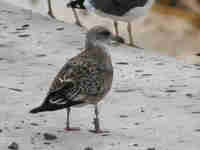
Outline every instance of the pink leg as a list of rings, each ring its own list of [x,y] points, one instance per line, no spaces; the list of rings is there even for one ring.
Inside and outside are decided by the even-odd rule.
[[[134,44],[132,32],[132,27],[130,22],[128,22],[127,31],[128,29],[129,39],[129,45],[136,48],[142,49],[142,48]]]
[[[100,129],[100,124],[98,114],[99,114],[98,109],[97,103],[95,106],[95,114],[94,123],[93,121],[94,125],[94,128],[95,126],[94,130],[89,130],[90,132],[98,134],[105,133],[109,133],[109,131],[104,131]]]
[[[68,108],[67,109],[67,119],[66,126],[65,130],[68,131],[80,131],[80,128],[74,127],[70,127],[70,117],[69,119],[70,115],[71,109],[70,107]]]

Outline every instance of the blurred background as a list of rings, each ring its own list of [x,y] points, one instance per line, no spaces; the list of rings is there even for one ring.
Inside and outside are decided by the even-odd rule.
[[[146,51],[153,51],[161,53],[165,55],[173,56],[186,62],[194,64],[200,63],[200,0],[156,0],[150,11],[148,15],[133,21],[132,25],[133,31],[134,40],[139,47],[144,47]],[[24,7],[25,8],[33,10],[34,12],[38,12],[44,15],[47,15],[48,9],[48,3],[51,2],[52,11],[54,15],[58,20],[73,24],[75,20],[71,9],[66,7],[67,0],[4,0],[15,5]],[[90,28],[95,25],[104,25],[113,31],[112,21],[106,18],[102,18],[94,14],[88,12],[82,11],[78,11],[78,14],[82,23],[86,28]],[[126,31],[126,23],[120,22],[120,34],[127,39],[128,35]]]

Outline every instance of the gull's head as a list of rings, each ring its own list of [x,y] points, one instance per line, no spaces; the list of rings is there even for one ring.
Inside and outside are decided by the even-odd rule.
[[[111,41],[116,41],[116,39],[113,35],[107,28],[100,26],[96,26],[92,28],[87,32],[86,38],[86,42],[89,44],[109,44],[113,42]]]

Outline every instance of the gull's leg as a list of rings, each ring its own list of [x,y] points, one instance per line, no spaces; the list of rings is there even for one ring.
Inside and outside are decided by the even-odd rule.
[[[127,30],[129,35],[129,42],[130,46],[132,46],[136,48],[140,48],[141,49],[140,47],[134,44],[132,32],[132,27],[130,22],[128,22]]]
[[[100,133],[101,132],[100,127],[99,117],[99,113],[97,103],[95,106],[95,116],[94,121],[95,131],[96,133]]]
[[[51,0],[48,0],[48,15],[53,18],[55,19],[56,18],[53,13],[51,2]]]
[[[70,129],[70,117],[69,119],[70,115],[71,109],[70,107],[68,108],[67,109],[67,116],[66,129]]]
[[[76,24],[81,27],[82,27],[82,23],[81,25],[80,20],[76,11],[75,8],[72,8],[72,11],[74,15],[75,19],[75,24]]]
[[[118,23],[118,22],[114,20],[113,22],[115,33],[116,42],[117,41],[120,43],[125,43],[124,39],[120,36],[119,36]]]
[[[70,115],[71,109],[69,106],[67,109],[67,119],[66,126],[65,130],[68,131],[78,131],[81,129],[79,128],[70,128]]]
[[[99,134],[97,133],[108,133],[108,131],[102,131],[100,128],[100,123],[99,116],[98,105],[96,104],[94,105],[94,109],[95,117],[93,122],[94,124],[94,130],[90,130],[91,132]]]
[[[115,33],[116,36],[119,36],[118,23],[117,21],[113,21]]]

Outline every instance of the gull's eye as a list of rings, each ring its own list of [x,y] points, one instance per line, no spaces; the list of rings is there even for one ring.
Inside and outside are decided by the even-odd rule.
[[[102,30],[101,35],[106,36],[110,36],[111,33],[108,31],[103,31]]]

